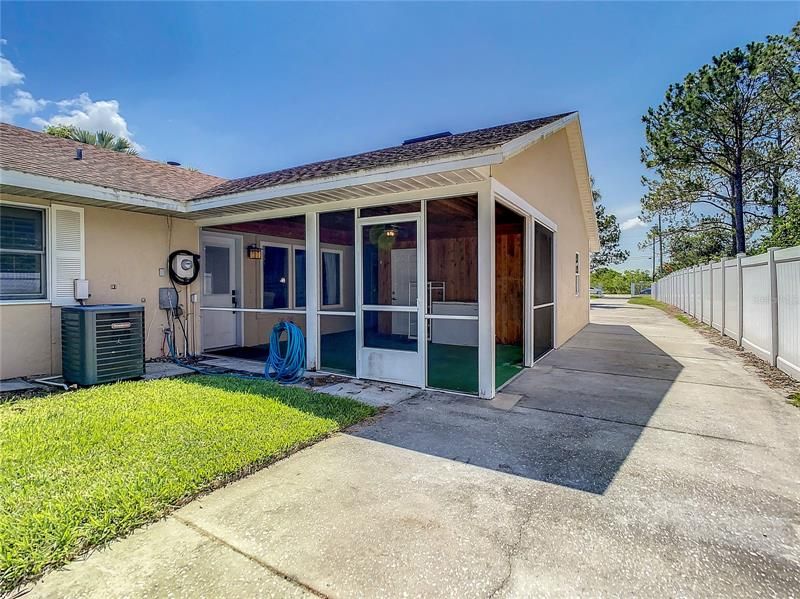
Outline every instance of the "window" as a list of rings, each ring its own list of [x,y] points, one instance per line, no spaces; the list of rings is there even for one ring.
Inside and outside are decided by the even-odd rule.
[[[45,213],[44,209],[4,205],[0,205],[0,300],[43,299],[47,297],[46,241]]]
[[[230,266],[231,258],[230,254],[231,250],[229,247],[220,246],[206,245],[205,248],[204,291],[204,295],[227,294],[231,293],[230,280]]]
[[[306,255],[305,248],[301,246],[288,245],[273,243],[262,243],[263,292],[262,309],[285,310],[306,308]]]
[[[580,295],[580,255],[577,251],[575,254],[575,295],[578,296]]]
[[[294,248],[294,270],[295,308],[306,308],[306,253],[304,248]]]
[[[342,275],[342,252],[335,250],[322,250],[321,254],[322,258],[321,262],[322,276],[322,306],[329,307],[342,305],[343,286]]]
[[[284,309],[289,308],[289,246],[263,245],[263,301],[262,308],[267,309]]]

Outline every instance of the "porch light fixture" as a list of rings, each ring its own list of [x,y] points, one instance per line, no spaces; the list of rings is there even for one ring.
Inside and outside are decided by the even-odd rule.
[[[262,250],[260,246],[254,244],[247,247],[247,258],[255,260],[260,260],[262,257]]]

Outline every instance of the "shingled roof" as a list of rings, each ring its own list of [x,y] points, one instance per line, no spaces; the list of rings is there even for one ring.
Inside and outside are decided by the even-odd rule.
[[[569,112],[551,116],[492,127],[358,154],[227,181],[197,194],[195,199],[228,195],[286,184],[405,164],[464,154],[472,154],[491,149],[552,123],[573,113]]]
[[[222,178],[121,153],[3,123],[0,127],[0,168],[109,188],[161,198],[184,201],[224,182]],[[75,158],[77,148],[83,148],[83,157],[80,161]]]
[[[574,113],[570,112],[425,140],[232,180],[227,180],[207,174],[104,149],[7,124],[0,124],[0,168],[162,198],[182,201],[223,196],[299,182],[461,156],[471,156],[495,148]],[[83,148],[83,159],[76,160],[77,148]]]

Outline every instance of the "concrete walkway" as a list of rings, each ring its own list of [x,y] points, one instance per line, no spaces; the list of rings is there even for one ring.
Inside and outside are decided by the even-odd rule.
[[[97,597],[337,596],[342,597],[448,596],[452,597],[637,595],[642,596],[798,595],[800,591],[800,510],[799,411],[763,385],[731,351],[710,345],[701,335],[654,309],[631,306],[619,300],[602,300],[593,306],[591,326],[514,381],[497,401],[487,402],[440,394],[419,394],[392,407],[373,423],[331,438],[178,510],[174,515],[44,578],[30,596]]]

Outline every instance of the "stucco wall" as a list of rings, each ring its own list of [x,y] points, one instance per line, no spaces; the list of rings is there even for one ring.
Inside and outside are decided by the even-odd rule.
[[[165,267],[168,254],[174,249],[187,249],[198,253],[198,229],[192,221],[118,210],[84,206],[85,273],[90,285],[91,303],[132,303],[145,305],[146,357],[151,358],[159,356],[166,319],[164,311],[158,309],[158,288],[169,286],[169,278],[159,276],[159,268]],[[60,327],[60,309],[46,304],[26,304],[16,305],[0,304],[0,378],[60,373],[61,368]],[[45,205],[49,202],[3,195],[0,199]],[[196,283],[190,288],[190,293],[200,289]],[[199,326],[195,326],[196,335],[199,349]]]
[[[589,246],[566,130],[562,129],[501,164],[491,168],[491,175],[524,199],[557,224],[558,230],[556,236],[556,347],[563,344],[588,323],[589,303]],[[575,252],[581,253],[580,295],[575,296]]]

